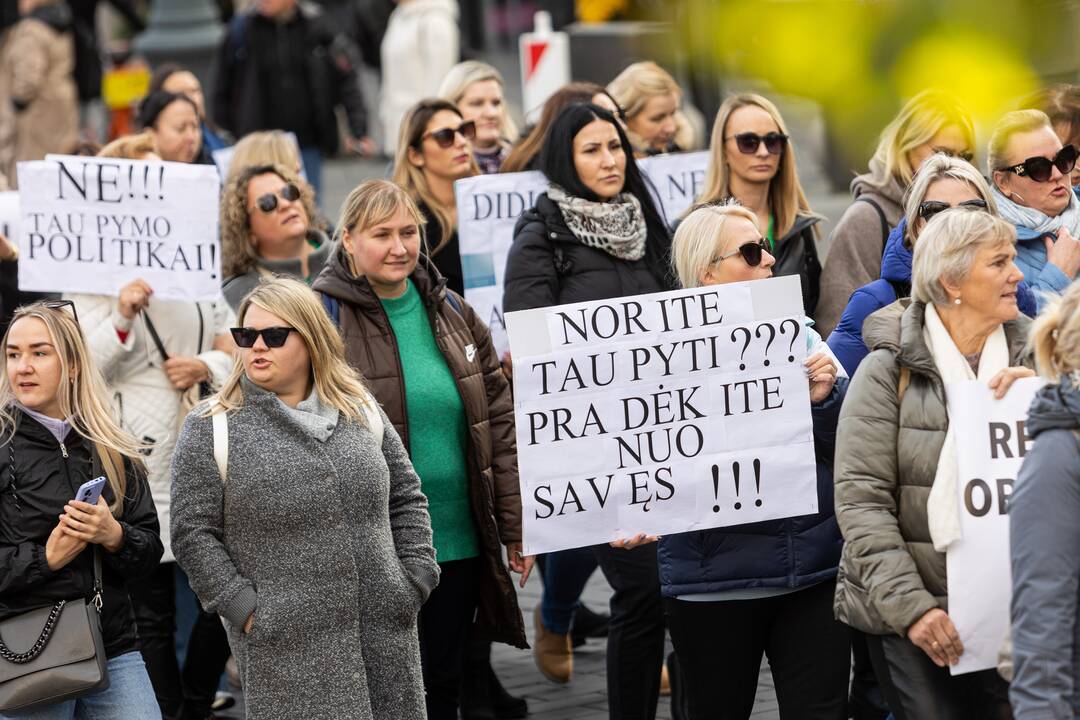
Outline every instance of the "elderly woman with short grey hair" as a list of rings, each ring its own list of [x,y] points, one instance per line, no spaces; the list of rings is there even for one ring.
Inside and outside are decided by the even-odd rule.
[[[974,380],[986,383],[1000,399],[1016,379],[1033,375],[1024,351],[1029,321],[1018,313],[1016,294],[1023,275],[1016,266],[1015,232],[1010,224],[987,213],[950,209],[929,220],[913,250],[912,299],[899,301],[870,316],[863,332],[870,352],[855,375],[839,418],[835,472],[836,515],[845,541],[838,577],[835,608],[839,620],[868,635],[869,649],[883,694],[897,720],[984,718],[1010,718],[1007,684],[992,670],[951,677],[948,667],[957,663],[965,648],[948,614],[945,552],[959,536],[956,449],[958,441],[948,422],[946,389],[950,383]]]

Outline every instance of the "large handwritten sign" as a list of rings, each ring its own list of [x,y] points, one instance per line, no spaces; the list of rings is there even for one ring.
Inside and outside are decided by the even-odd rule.
[[[816,471],[807,378],[802,364],[807,348],[798,277],[780,278],[508,313],[506,317],[514,363],[515,413],[526,553],[531,554],[605,542],[639,533],[664,534],[817,513]]]

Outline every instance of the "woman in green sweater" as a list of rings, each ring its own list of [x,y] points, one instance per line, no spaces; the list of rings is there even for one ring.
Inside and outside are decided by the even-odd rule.
[[[348,197],[338,226],[342,243],[313,285],[342,333],[348,362],[359,370],[405,443],[427,497],[441,581],[420,612],[419,627],[429,720],[457,719],[464,651],[475,616],[476,630],[485,637],[525,648],[524,627],[507,567],[527,579],[533,560],[521,556],[521,508],[518,486],[513,408],[509,389],[486,326],[462,298],[445,287],[445,281],[423,253],[423,217],[406,192],[391,182],[375,179],[358,186]]]

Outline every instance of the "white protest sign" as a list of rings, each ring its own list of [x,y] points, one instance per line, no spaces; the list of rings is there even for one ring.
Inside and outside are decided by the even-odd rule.
[[[652,183],[656,191],[656,196],[669,226],[673,226],[700,195],[704,186],[704,180],[710,157],[710,151],[687,152],[652,156],[638,161],[639,167]]]
[[[503,281],[507,256],[512,244],[514,227],[519,217],[534,205],[536,197],[547,190],[549,182],[541,172],[532,172],[480,175],[456,181],[454,186],[458,216],[458,233],[466,299],[492,331],[497,351],[501,354],[507,350],[502,312]]]
[[[802,364],[807,349],[799,277],[786,277],[508,313],[506,318],[514,364],[514,399],[526,555],[601,543],[643,532],[660,535],[817,513],[816,471],[807,377]]]
[[[497,339],[503,337],[502,298],[506,259],[513,241],[513,231],[519,217],[534,206],[536,197],[548,189],[548,181],[541,172],[531,172],[480,175],[456,181],[454,185],[458,220],[458,230],[466,299],[489,326]],[[658,156],[638,161],[640,169],[648,176],[656,190],[656,199],[669,223],[673,225],[701,192],[710,152],[703,151]],[[507,348],[496,346],[500,353]]]
[[[1004,399],[996,400],[984,382],[978,381],[950,384],[947,389],[949,420],[957,439],[958,461],[958,495],[962,537],[947,548],[946,556],[949,614],[965,647],[958,664],[949,668],[953,675],[995,668],[1010,626],[1011,579],[1009,540],[1008,501],[1023,458],[1031,442],[1025,431],[1026,416],[1034,395],[1043,382],[1039,377],[1015,381]]]
[[[19,232],[20,260],[19,289],[31,291],[117,295],[122,286],[139,277],[146,281],[161,299],[198,300],[219,298],[221,282],[218,231],[219,177],[214,167],[158,161],[136,161],[108,158],[51,156],[45,160],[17,164],[21,210]]]

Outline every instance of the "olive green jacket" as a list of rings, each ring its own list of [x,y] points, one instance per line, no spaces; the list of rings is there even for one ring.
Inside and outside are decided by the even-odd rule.
[[[944,387],[923,334],[925,304],[903,299],[871,315],[864,324],[864,338],[872,353],[863,361],[849,387],[839,420],[834,474],[836,515],[845,543],[839,568],[834,609],[837,619],[867,634],[905,634],[910,626],[931,608],[947,609],[946,555],[935,550],[931,540],[926,507],[949,422]],[[1028,364],[1024,350],[1029,322],[1022,316],[1004,325],[1012,365]],[[900,392],[901,368],[907,368],[904,392]]]

